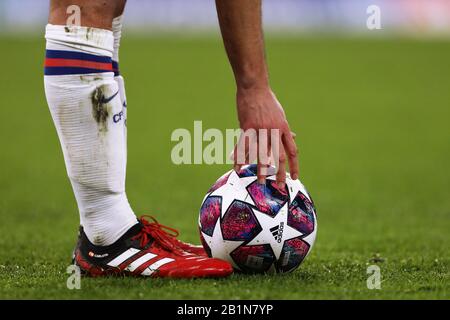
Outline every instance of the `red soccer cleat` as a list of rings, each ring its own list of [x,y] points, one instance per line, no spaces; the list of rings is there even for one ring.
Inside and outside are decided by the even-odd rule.
[[[167,240],[173,243],[173,245],[188,253],[204,257],[208,257],[208,255],[204,249],[202,245],[196,245],[184,242],[178,239],[177,238],[179,234],[177,230],[160,224],[158,222],[154,217],[145,215],[139,219],[142,224],[152,229],[154,233],[160,235]],[[153,220],[153,222],[149,222],[146,218]]]
[[[97,246],[91,243],[81,227],[78,243],[74,253],[74,263],[80,267],[83,273],[91,276],[122,275],[157,277],[189,278],[210,277],[224,277],[230,275],[233,270],[232,266],[227,262],[219,259],[202,257],[187,251],[192,249],[192,245],[186,244],[176,239],[177,231],[159,224],[155,221],[151,223],[141,217],[139,222],[124,234],[120,239],[110,246]],[[166,230],[173,232],[172,236]]]

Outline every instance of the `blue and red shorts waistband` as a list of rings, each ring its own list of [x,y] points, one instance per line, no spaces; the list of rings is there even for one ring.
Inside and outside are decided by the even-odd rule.
[[[90,54],[81,52],[58,50],[46,50],[46,54],[44,66],[44,75],[58,75],[81,74],[112,72],[117,76],[119,73],[118,63],[109,57]]]

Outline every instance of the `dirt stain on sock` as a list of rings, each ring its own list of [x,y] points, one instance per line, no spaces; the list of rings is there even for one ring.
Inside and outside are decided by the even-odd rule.
[[[84,83],[90,83],[98,81],[104,80],[104,78],[97,76],[93,76],[87,75],[89,76],[80,75],[80,81],[82,81]]]
[[[85,36],[87,41],[88,41],[93,37],[94,33],[94,29],[90,27],[88,27],[86,32],[86,36]]]
[[[110,110],[108,105],[105,101],[105,86],[98,86],[94,91],[91,96],[92,107],[93,109],[93,116],[99,126],[99,132],[107,132],[107,122]]]

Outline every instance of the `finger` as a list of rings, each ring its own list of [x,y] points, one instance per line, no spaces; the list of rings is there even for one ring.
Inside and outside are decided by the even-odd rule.
[[[249,155],[248,151],[243,151],[243,153],[242,160],[236,160],[235,158],[234,166],[235,167],[233,167],[235,171],[239,171],[244,165],[249,164],[249,163],[248,159]]]
[[[269,164],[273,164],[275,166],[276,170],[275,174],[276,174],[279,167],[280,147],[281,145],[282,147],[280,131],[279,129],[271,129],[270,138],[271,143],[270,148],[270,155],[271,163]]]
[[[248,155],[248,146],[246,143],[245,133],[242,129],[241,132],[238,142],[235,147],[232,154],[234,162],[234,170],[237,171],[245,164],[249,162],[247,161]]]
[[[286,177],[286,154],[283,145],[281,144],[281,140],[280,138],[279,155],[278,164],[276,177],[276,181],[279,188],[284,189],[285,185]]]
[[[299,168],[297,151],[297,147],[294,140],[291,135],[289,130],[284,134],[282,136],[282,140],[283,144],[286,154],[289,165],[291,176],[293,180],[294,180],[298,179],[299,173]]]
[[[236,144],[230,156],[233,160],[233,167],[235,171],[239,171],[242,166],[242,164],[239,158],[240,151],[238,150],[241,150],[239,146],[239,144]]]
[[[268,169],[268,165],[261,164],[259,163],[257,167],[257,180],[259,184],[265,184],[266,180],[267,173]]]
[[[246,160],[248,164],[257,163],[258,161],[258,138],[256,132],[257,131],[253,129],[249,129],[252,130],[247,132],[247,158]]]
[[[291,135],[294,140],[296,137],[296,133],[295,133],[291,131]]]
[[[265,179],[267,175],[269,165],[270,153],[270,140],[267,129],[260,129],[258,133],[258,138],[257,145],[258,155],[257,170],[258,182],[262,184],[265,183]]]

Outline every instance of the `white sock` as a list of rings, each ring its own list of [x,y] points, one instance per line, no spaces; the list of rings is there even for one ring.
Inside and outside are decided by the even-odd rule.
[[[119,52],[122,29],[123,15],[121,15],[113,19],[112,26],[112,30],[114,39],[113,50],[112,63],[115,77],[114,77],[119,87],[120,98],[123,106],[121,115],[119,116],[123,118],[124,124],[125,146],[125,155],[127,151],[126,140],[127,142],[127,104],[125,88],[124,79],[120,73],[119,68]]]
[[[138,222],[128,202],[125,190],[126,157],[125,120],[119,116],[122,111],[122,101],[118,92],[119,86],[115,80],[111,60],[114,50],[114,40],[112,31],[93,28],[47,25],[46,30],[47,48],[44,79],[46,96],[53,120],[62,146],[67,172],[73,187],[79,210],[81,223],[87,236],[92,243],[103,246],[112,244],[132,226]]]

